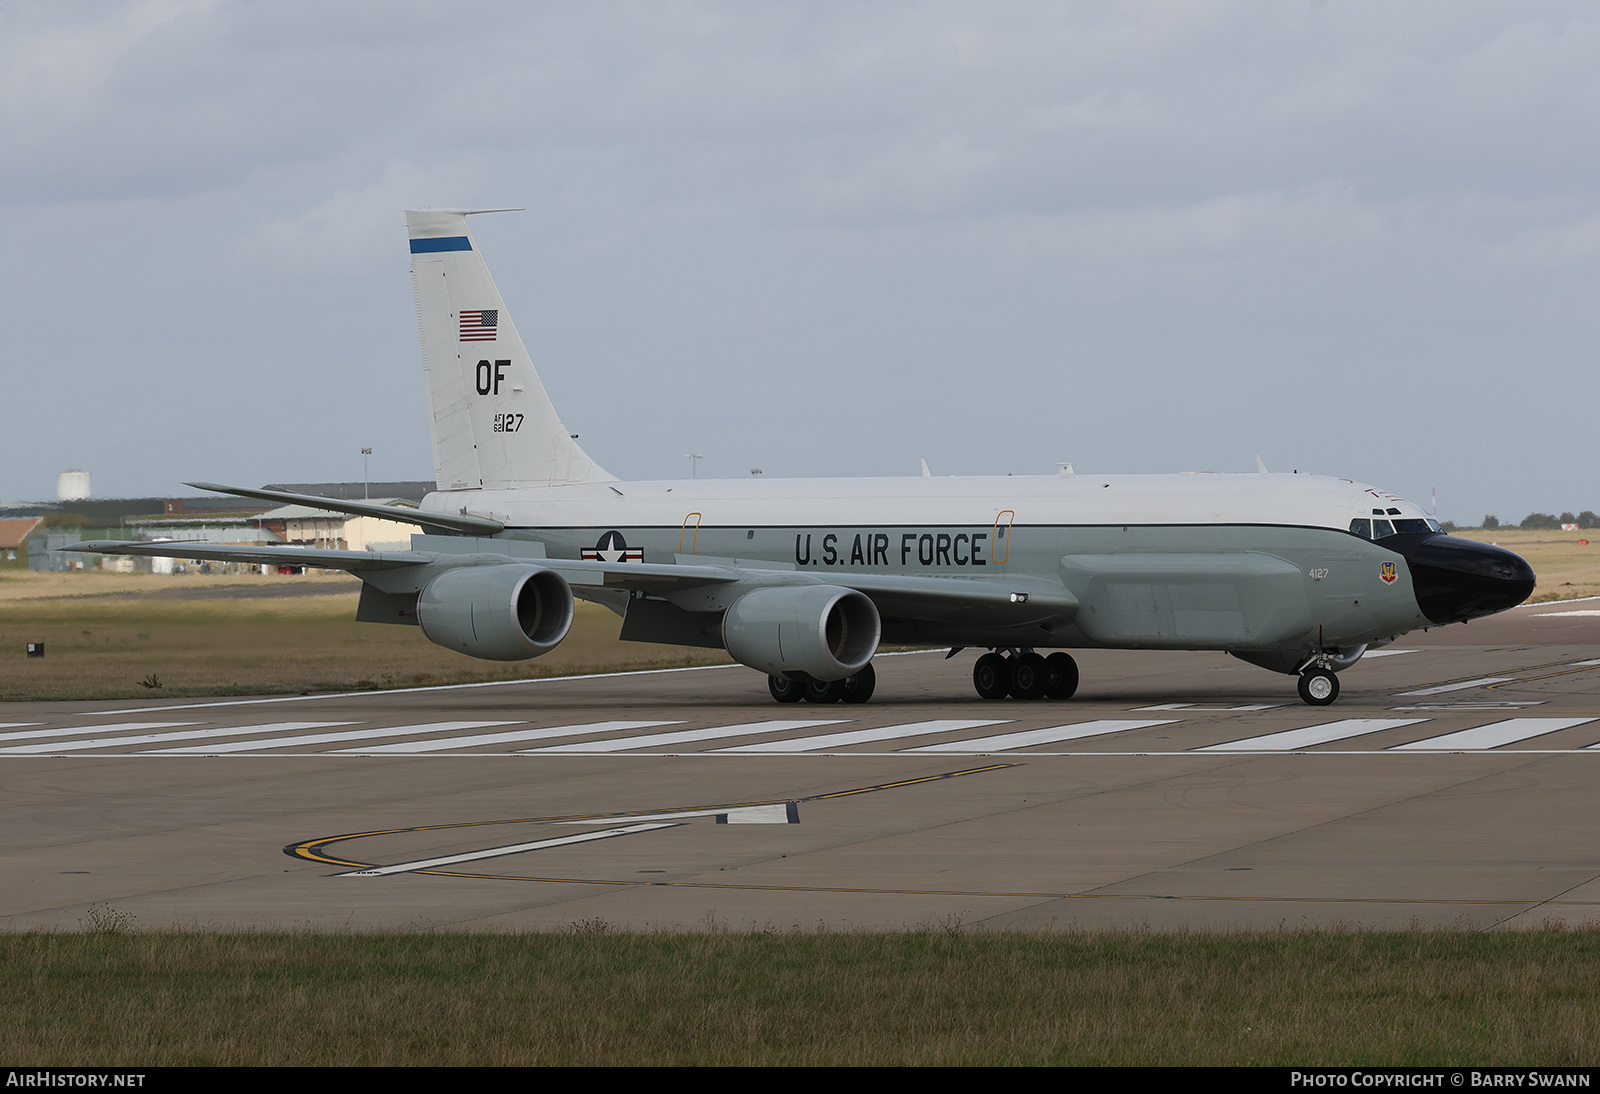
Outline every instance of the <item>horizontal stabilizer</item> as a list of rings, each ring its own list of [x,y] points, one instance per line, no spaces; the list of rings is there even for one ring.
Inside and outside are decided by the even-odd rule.
[[[504,524],[500,521],[478,516],[442,514],[399,506],[327,498],[281,491],[242,488],[202,482],[185,483],[194,488],[243,497],[301,505],[325,510],[379,518],[418,525],[455,534],[491,535],[503,530]]]

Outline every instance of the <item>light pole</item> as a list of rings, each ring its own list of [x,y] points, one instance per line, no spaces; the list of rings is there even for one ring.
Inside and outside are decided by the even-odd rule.
[[[700,454],[685,454],[686,458],[692,459],[692,477],[697,479],[697,472],[698,460],[704,457]]]
[[[363,454],[364,474],[364,500],[370,500],[369,495],[369,462],[370,456],[373,450],[371,447],[361,447],[361,453]]]

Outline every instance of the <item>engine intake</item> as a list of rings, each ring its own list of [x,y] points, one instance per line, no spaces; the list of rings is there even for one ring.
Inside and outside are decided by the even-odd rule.
[[[881,636],[881,621],[875,603],[858,591],[836,586],[812,585],[753,590],[735,602],[725,612],[722,635],[728,652],[740,663],[771,675],[827,682],[851,676],[866,666],[875,653]]]
[[[529,659],[549,652],[565,638],[574,619],[574,598],[566,579],[552,570],[506,563],[487,566],[464,566],[446,571],[425,587],[418,598],[417,618],[426,637],[433,643],[483,659],[506,661]]]

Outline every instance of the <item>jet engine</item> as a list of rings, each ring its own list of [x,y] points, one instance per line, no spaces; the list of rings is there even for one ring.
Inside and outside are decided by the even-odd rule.
[[[431,581],[418,596],[417,619],[426,637],[433,643],[483,659],[509,661],[533,658],[549,652],[565,638],[574,620],[574,599],[567,581],[555,571],[520,564],[454,567]]]
[[[866,595],[851,589],[823,584],[760,589],[746,594],[728,607],[723,620],[723,639],[729,654],[741,663],[770,675],[825,682],[852,676],[866,666],[876,652],[881,634],[881,621],[876,606]]]

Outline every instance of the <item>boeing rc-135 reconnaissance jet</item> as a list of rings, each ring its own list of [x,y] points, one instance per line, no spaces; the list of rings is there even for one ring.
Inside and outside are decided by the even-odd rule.
[[[1418,507],[1392,494],[1348,480],[1296,474],[1102,476],[1011,477],[620,482],[590,459],[557,415],[467,227],[465,209],[407,212],[437,484],[418,510],[195,482],[198,488],[421,524],[406,553],[184,544],[85,543],[77,550],[338,568],[362,578],[358,620],[420,626],[431,642],[481,658],[514,661],[548,653],[569,633],[576,596],[603,604],[622,616],[622,639],[725,648],[734,659],[765,674],[777,701],[865,702],[875,687],[872,659],[881,643],[988,648],[972,674],[983,698],[1068,699],[1079,684],[1073,648],[1220,650],[1266,669],[1298,676],[1300,696],[1313,706],[1331,703],[1340,692],[1337,673],[1408,630],[1474,619],[1512,607],[1532,593],[1535,575],[1524,560],[1502,549],[1445,535]]]

